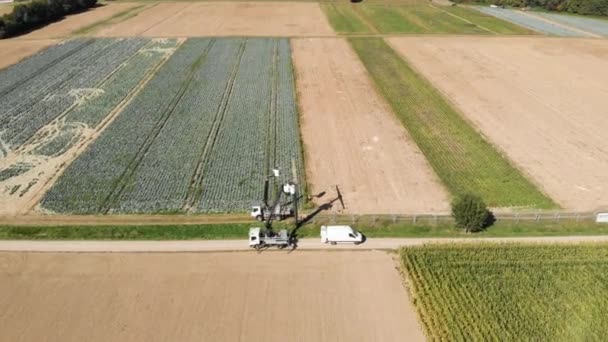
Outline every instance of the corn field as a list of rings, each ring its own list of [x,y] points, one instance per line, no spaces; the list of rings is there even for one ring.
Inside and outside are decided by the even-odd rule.
[[[507,341],[596,341],[605,340],[605,333],[608,329],[608,244],[568,245],[522,245],[508,244],[498,245],[477,245],[433,245],[405,248],[400,252],[410,289],[418,311],[430,340],[453,341],[475,341],[484,340]]]

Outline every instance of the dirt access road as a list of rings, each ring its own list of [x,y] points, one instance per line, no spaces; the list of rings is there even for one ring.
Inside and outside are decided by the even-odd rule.
[[[343,193],[347,212],[363,214],[449,212],[446,193],[424,157],[382,98],[376,91],[364,67],[346,41],[339,38],[330,39],[302,38],[292,40],[292,49],[301,117],[301,130],[306,160],[307,178],[313,194],[328,190],[328,195],[316,202],[321,203],[327,198],[334,196],[334,185],[339,185]]]
[[[118,24],[109,26],[99,31],[96,35],[107,37],[140,36],[153,37],[185,37],[208,36],[335,36],[334,32],[321,9],[317,3],[267,2],[174,2],[170,3],[161,3],[142,12],[136,16]]]
[[[132,252],[213,252],[254,251],[248,246],[246,237],[239,240],[199,240],[177,241],[38,241],[0,240],[0,251],[13,252],[109,252],[113,253]],[[342,244],[334,246],[330,244],[322,244],[318,238],[307,238],[298,240],[297,251],[326,250],[330,251],[347,250],[361,251],[366,250],[384,250],[397,249],[403,246],[413,246],[438,243],[570,243],[603,242],[608,241],[608,235],[601,236],[565,236],[543,237],[493,238],[379,238],[369,239],[362,245]],[[269,252],[288,253],[294,253],[289,251],[270,249]]]
[[[456,37],[452,38],[432,37],[404,37],[387,39],[418,70],[446,95],[477,128],[551,197],[567,210],[590,211],[608,204],[608,114],[608,99],[608,40],[593,39],[535,38],[512,37],[484,38]]]
[[[260,341],[423,341],[424,337],[392,256],[384,252],[307,252],[287,254],[265,253],[227,253],[95,254],[0,253],[0,304],[3,309],[0,318],[0,340],[9,341]]]

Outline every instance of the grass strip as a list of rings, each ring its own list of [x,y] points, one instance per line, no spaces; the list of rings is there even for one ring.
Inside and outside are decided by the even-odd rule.
[[[439,177],[453,195],[458,195],[469,192],[477,194],[483,198],[490,207],[556,208],[556,204],[542,193],[514,167],[465,120],[441,95],[430,83],[416,73],[382,38],[349,38],[350,42],[362,61],[381,94],[385,97],[395,113],[413,138]]]
[[[231,224],[160,225],[103,225],[69,226],[24,226],[6,225],[0,226],[0,239],[5,240],[194,240],[247,239],[249,227],[261,227],[261,224],[251,223],[237,223]],[[422,238],[439,237],[452,238],[465,237],[469,238],[500,237],[566,236],[603,235],[608,234],[608,226],[589,222],[565,222],[556,223],[536,222],[513,223],[509,222],[499,222],[481,233],[467,234],[449,224],[393,224],[389,222],[377,222],[374,226],[362,224],[353,226],[369,238]],[[298,237],[319,237],[319,225],[308,225],[298,230]],[[283,228],[292,229],[293,225],[276,224],[274,230]]]
[[[380,34],[395,34],[399,33],[418,34],[532,34],[532,31],[492,16],[461,6],[443,7],[432,6],[427,3],[421,4],[400,5],[394,3],[388,4],[343,4],[323,3],[322,7],[330,23],[336,32],[344,34],[365,34],[376,33],[376,27]]]
[[[125,10],[125,11],[117,13],[108,18],[95,22],[91,24],[78,29],[71,33],[77,35],[84,35],[92,33],[102,27],[107,26],[111,24],[116,24],[136,16],[145,9],[148,8],[148,5],[143,4]]]
[[[360,19],[355,11],[355,5],[340,5],[329,3],[323,3],[321,6],[329,21],[334,30],[339,33],[368,34],[373,33],[373,29]]]
[[[453,245],[432,245],[402,248],[400,253],[411,296],[430,340],[462,341],[483,340],[512,341],[602,341],[608,326],[608,243],[586,243],[573,245],[475,244]]]

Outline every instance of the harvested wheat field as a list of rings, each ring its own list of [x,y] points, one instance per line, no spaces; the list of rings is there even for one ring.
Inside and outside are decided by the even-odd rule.
[[[0,253],[0,303],[4,312],[0,317],[0,340],[7,341],[227,341],[420,341],[424,339],[400,276],[390,255],[378,251],[370,252],[270,252],[259,254],[250,253],[154,254],[98,254]]]
[[[376,92],[363,66],[346,41],[342,39],[293,39],[292,46],[301,116],[301,132],[306,154],[307,180],[311,185],[313,194],[328,190],[333,197],[333,185],[338,184],[343,191],[347,211],[355,213],[414,213],[443,212],[448,210],[447,194],[421,153],[384,101]]]
[[[0,69],[17,63],[23,59],[38,52],[39,51],[57,42],[57,40],[48,39],[38,40],[16,40],[14,39],[10,40],[6,39],[4,40],[0,40]]]
[[[605,110],[608,104],[608,40],[544,38],[540,39],[515,37],[505,38],[415,38],[389,38],[391,44],[462,111],[467,118],[493,143],[499,147],[521,169],[563,207],[573,210],[593,210],[608,203],[608,117]]]
[[[32,39],[55,38],[68,36],[75,31],[111,17],[117,14],[128,10],[139,5],[136,3],[112,3],[100,7],[94,8],[82,13],[68,16],[64,19],[34,31],[19,38],[20,39]]]
[[[167,37],[208,36],[307,36],[313,35],[326,36],[335,35],[325,16],[317,3],[301,3],[259,2],[253,3],[227,2],[181,3],[161,3],[142,12],[138,15],[130,19],[99,31],[97,35],[106,37],[129,36]]]

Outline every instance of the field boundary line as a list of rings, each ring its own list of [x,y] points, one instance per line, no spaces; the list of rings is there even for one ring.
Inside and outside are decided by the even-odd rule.
[[[52,176],[49,177],[45,183],[40,189],[32,198],[29,205],[27,206],[26,213],[32,213],[43,197],[71,163],[82,154],[87,147],[98,137],[131,102],[141,91],[148,82],[155,76],[158,71],[181,45],[184,40],[179,40],[173,52],[167,54],[161,58],[159,62],[147,72],[137,85],[123,99],[97,126],[91,136],[85,139],[79,144],[67,150],[64,155],[71,155],[55,172]]]
[[[183,84],[170,102],[165,113],[160,114],[160,117],[148,135],[123,173],[117,180],[115,185],[110,193],[102,203],[99,211],[106,214],[113,208],[111,208],[120,197],[129,180],[132,176],[147,153],[153,143],[171,117],[182,98],[187,91],[197,70],[202,66],[209,52],[217,41],[213,38],[205,48],[202,54],[190,65],[190,69]]]
[[[207,157],[212,153],[221,129],[226,110],[229,104],[236,77],[241,64],[242,58],[248,41],[245,37],[242,41],[237,54],[237,59],[235,63],[230,77],[225,88],[222,98],[218,106],[211,130],[199,157],[196,169],[192,177],[188,191],[182,209],[187,212],[191,212],[198,202],[198,198],[202,192],[202,183],[208,162]]]
[[[499,35],[499,33],[479,24],[473,22],[467,19],[452,13],[451,13],[432,4],[429,4],[429,6],[441,11],[464,22],[475,25],[476,26],[495,35]]]
[[[398,51],[400,50],[390,41],[392,40],[383,39],[412,70],[416,75],[436,91],[443,99],[468,126],[480,137],[517,172],[526,180],[537,189],[536,190],[555,205],[557,209],[563,209],[563,206],[547,192],[543,184],[539,183],[531,174],[522,168],[522,167],[509,157],[506,150],[496,144],[493,143],[489,136],[484,133],[461,109],[453,100],[448,93],[444,92],[444,90],[437,86],[428,78],[427,78],[414,62],[404,54]]]

